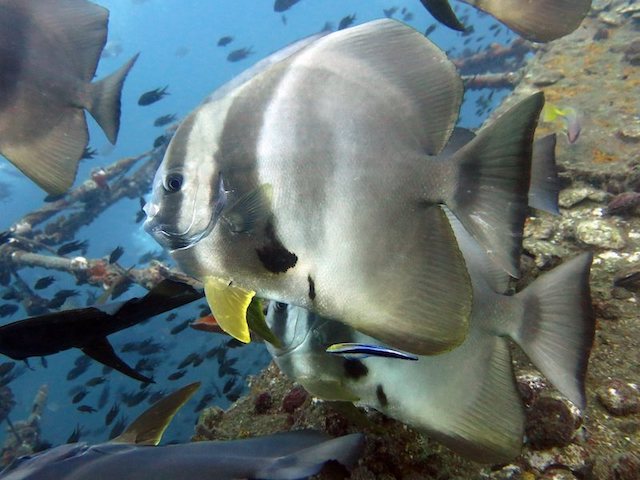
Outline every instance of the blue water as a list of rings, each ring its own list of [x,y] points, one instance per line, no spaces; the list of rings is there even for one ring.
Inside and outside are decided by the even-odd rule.
[[[154,118],[173,112],[182,118],[213,90],[258,60],[297,39],[318,32],[328,20],[336,26],[345,15],[356,13],[356,24],[383,17],[382,8],[398,7],[397,19],[403,6],[414,15],[409,24],[422,32],[434,21],[417,0],[302,0],[285,13],[286,25],[281,14],[273,13],[273,0],[150,0],[146,1],[113,0],[96,2],[110,9],[109,41],[119,43],[123,51],[118,56],[101,60],[97,75],[98,79],[114,71],[129,57],[140,51],[140,58],[126,80],[123,95],[120,137],[114,148],[89,116],[90,145],[101,153],[96,158],[82,162],[76,184],[85,180],[93,168],[108,165],[120,158],[146,152],[163,129],[153,126]],[[78,422],[86,427],[83,439],[90,441],[106,440],[109,430],[104,428],[104,416],[121,391],[138,391],[139,383],[113,371],[108,377],[112,397],[105,408],[94,414],[81,414],[71,402],[69,390],[102,372],[102,365],[96,363],[78,379],[67,382],[66,375],[81,352],[71,351],[48,357],[48,368],[44,368],[38,359],[31,359],[31,368],[10,384],[18,402],[10,417],[15,421],[28,417],[32,400],[41,384],[49,384],[49,398],[41,425],[43,439],[55,444],[64,442]],[[198,367],[190,367],[186,376],[173,383],[165,378],[176,369],[175,365],[192,351],[205,351],[226,338],[188,329],[177,335],[171,335],[169,330],[186,318],[195,316],[198,309],[192,306],[181,309],[179,318],[168,324],[162,315],[148,323],[114,335],[110,339],[116,350],[127,341],[152,337],[166,346],[163,365],[154,373],[158,383],[153,389],[172,389],[200,379],[204,387],[178,415],[164,440],[188,440],[197,416],[193,410],[198,398],[216,387],[221,389],[226,380],[217,378],[216,359],[207,360]],[[160,248],[133,222],[139,204],[137,199],[122,201],[108,209],[90,225],[79,230],[76,239],[89,241],[88,258],[104,257],[117,245],[125,246],[125,254],[118,262],[125,267],[132,266],[145,251]],[[0,159],[0,181],[8,185],[10,196],[1,201],[0,231],[5,230],[27,213],[41,206],[45,194],[5,161]],[[508,43],[515,37],[504,28],[496,38],[488,28],[495,22],[490,16],[481,16],[464,4],[459,4],[459,14],[468,13],[475,30],[470,47],[481,48],[490,42]],[[245,376],[256,372],[268,363],[268,356],[260,344],[230,351],[228,356],[241,358],[235,366]],[[18,273],[30,284],[43,275],[53,274],[57,281],[43,293],[52,296],[59,288],[79,288],[70,276],[61,272],[47,272],[41,269],[23,269]],[[445,50],[461,51],[462,35],[439,25],[430,38]],[[477,116],[474,102],[482,92],[469,92],[462,109],[460,124],[477,128],[488,114]],[[137,99],[143,92],[167,85],[170,95],[157,103],[146,107],[137,106]],[[230,50],[250,46],[255,53],[243,61],[231,63],[225,59]],[[130,420],[148,406],[145,400],[138,407],[122,410]],[[103,386],[98,386],[81,403],[95,405]],[[224,49],[217,46],[218,39],[225,35],[233,35],[234,41]],[[3,319],[3,324],[23,318],[27,315],[21,308],[14,316]],[[65,307],[83,306],[84,294],[68,303]],[[211,403],[225,408],[229,402],[223,397],[217,397]],[[135,364],[139,356],[123,354],[124,361]],[[493,96],[494,107],[507,92],[502,91]],[[143,294],[142,288],[132,288],[126,296]],[[487,35],[480,43],[474,39]],[[175,55],[180,48],[184,56]]]

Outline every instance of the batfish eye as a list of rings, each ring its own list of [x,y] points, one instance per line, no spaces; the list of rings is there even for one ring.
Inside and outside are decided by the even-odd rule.
[[[280,302],[276,302],[275,305],[275,310],[278,311],[282,311],[286,310],[288,304]]]
[[[183,183],[183,176],[178,173],[171,173],[165,177],[164,186],[165,190],[170,193],[178,192],[181,188]]]

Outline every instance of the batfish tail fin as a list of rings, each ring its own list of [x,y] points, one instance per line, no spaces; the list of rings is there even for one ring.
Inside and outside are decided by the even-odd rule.
[[[535,141],[533,145],[531,173],[531,177],[529,191],[529,206],[553,214],[559,214],[558,199],[560,188],[560,182],[558,177],[555,156],[556,134],[551,134]]]
[[[362,434],[351,434],[328,440],[318,435],[318,443],[282,456],[275,456],[271,463],[256,473],[255,477],[273,480],[283,480],[305,478],[319,472],[326,462],[333,460],[348,467],[356,463],[364,447],[364,438]],[[290,432],[280,437],[283,441],[289,437],[289,441],[294,441],[298,435],[311,434],[315,432]],[[279,440],[275,436],[265,437],[273,442]]]
[[[451,29],[459,31],[464,31],[465,29],[464,25],[459,21],[455,13],[447,0],[421,0],[422,4],[434,18]]]
[[[111,143],[115,145],[117,138],[120,124],[121,102],[122,87],[127,75],[140,54],[136,54],[117,71],[102,80],[89,84],[88,89],[89,96],[87,109],[100,126]]]
[[[528,209],[528,194],[530,179],[533,136],[545,97],[539,92],[522,101],[487,127],[483,128],[477,136],[454,154],[452,160],[458,169],[457,182],[445,201],[467,230],[480,244],[494,262],[512,276],[519,277],[519,262],[524,224]]]
[[[472,4],[492,15],[513,30],[529,40],[540,42],[547,42],[559,38],[572,32],[579,26],[591,7],[591,0],[537,0],[533,1],[513,0],[474,0],[466,2]]]
[[[541,277],[515,296],[521,301],[524,314],[519,325],[511,335],[535,365],[559,391],[581,409],[585,408],[585,379],[588,360],[595,333],[595,319],[592,307],[589,284],[589,273],[593,255],[588,251],[566,262]]]
[[[144,383],[155,383],[153,379],[147,377],[138,372],[125,363],[116,353],[106,337],[89,345],[85,346],[81,349],[86,355],[101,363],[114,369],[134,379]]]

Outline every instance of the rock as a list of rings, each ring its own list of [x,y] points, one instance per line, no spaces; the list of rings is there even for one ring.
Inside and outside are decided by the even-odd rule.
[[[308,393],[302,387],[298,386],[291,389],[283,399],[282,404],[282,409],[288,413],[292,413],[304,403],[308,397]]]
[[[564,468],[569,470],[579,478],[592,478],[593,470],[593,462],[586,448],[575,444],[572,444],[564,448],[554,448],[549,450],[525,452],[523,455],[524,460],[534,469],[540,472],[544,472],[550,469]]]
[[[616,458],[611,467],[611,472],[609,476],[609,480],[637,480],[640,476],[640,458],[637,454],[631,453],[623,453]]]
[[[612,222],[602,219],[592,219],[590,220],[583,220],[576,225],[576,238],[581,242],[585,244],[607,249],[619,249],[625,247],[625,241],[619,228]]]
[[[636,66],[640,66],[640,40],[636,39],[629,44],[624,50],[624,54],[623,59],[632,65]]]
[[[550,468],[544,472],[544,474],[540,477],[540,480],[577,480],[577,477],[569,470],[561,468]]]
[[[621,139],[627,142],[635,143],[640,142],[640,122],[637,121],[623,127],[619,130],[618,135]],[[638,65],[640,65],[640,52],[638,52]]]
[[[581,426],[581,417],[578,411],[566,399],[544,394],[538,397],[527,411],[525,430],[528,444],[535,449],[544,449],[552,447],[563,447],[570,444],[576,431]]]
[[[482,479],[491,480],[523,480],[526,478],[523,474],[522,470],[519,466],[511,464],[512,465],[507,465],[495,471],[491,471],[490,473],[483,473],[481,476]]]
[[[599,401],[608,412],[617,416],[623,416],[633,414],[640,412],[640,388],[635,384],[626,382],[619,379],[612,379],[596,390],[596,394]]]
[[[265,391],[260,393],[255,400],[255,412],[258,414],[262,414],[267,413],[271,409],[273,402],[272,397],[270,393]]]
[[[565,77],[563,73],[557,71],[547,70],[546,69],[537,74],[537,75],[533,81],[533,84],[539,87],[547,86],[552,85],[563,79]]]

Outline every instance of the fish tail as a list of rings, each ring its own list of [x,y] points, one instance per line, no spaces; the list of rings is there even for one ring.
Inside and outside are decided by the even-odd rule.
[[[528,193],[530,180],[533,136],[544,101],[543,92],[538,92],[522,101],[480,132],[477,136],[454,154],[452,160],[458,170],[457,181],[445,201],[469,233],[478,241],[495,263],[512,276],[519,277],[519,262],[524,224],[528,209]]]
[[[560,187],[560,182],[558,177],[555,156],[556,134],[550,134],[534,142],[533,147],[530,185],[528,194],[529,200],[529,206],[536,209],[545,211],[554,214],[559,214],[558,199]]]
[[[137,59],[139,54],[136,54],[118,70],[105,78],[99,81],[89,84],[88,90],[89,96],[87,109],[103,130],[111,143],[115,144],[118,134],[120,124],[121,102],[121,96],[123,84],[127,75]]]
[[[306,447],[289,454],[275,457],[273,461],[254,475],[258,478],[273,479],[292,479],[305,478],[319,472],[326,462],[333,460],[349,467],[356,463],[364,447],[364,437],[360,434],[351,434],[336,438],[320,440],[317,444]],[[301,431],[295,433],[291,432],[281,438],[293,442],[297,436],[311,435],[316,432]],[[303,445],[309,442],[303,441]]]
[[[593,254],[587,252],[565,262],[550,272],[546,273],[517,295],[521,302],[523,314],[515,330],[511,335],[535,365],[559,391],[581,409],[585,407],[585,379],[588,360],[595,333],[595,319],[592,307],[589,284],[589,274]]]

